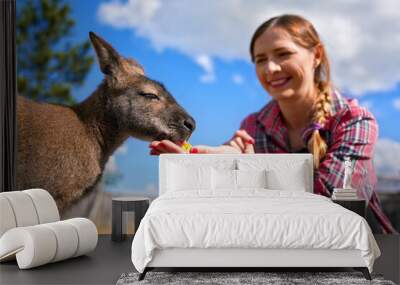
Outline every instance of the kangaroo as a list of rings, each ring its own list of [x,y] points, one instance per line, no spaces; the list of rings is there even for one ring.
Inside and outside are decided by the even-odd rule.
[[[161,83],[146,77],[144,70],[135,60],[122,57],[109,43],[91,31],[89,36],[96,53],[101,71],[104,75],[104,79],[93,93],[82,102],[73,106],[67,106],[34,102],[21,96],[17,96],[17,121],[18,127],[17,142],[17,189],[44,188],[53,196],[61,213],[84,195],[83,194],[94,188],[101,177],[106,163],[115,150],[129,137],[147,141],[167,139],[176,142],[187,140],[195,128],[195,121],[177,102]]]

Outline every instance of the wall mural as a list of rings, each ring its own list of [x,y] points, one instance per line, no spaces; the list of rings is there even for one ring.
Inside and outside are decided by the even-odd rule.
[[[189,1],[178,4],[167,1],[129,1],[19,0],[17,4],[17,60],[18,82],[17,114],[18,120],[17,185],[19,189],[44,188],[52,194],[64,218],[83,216],[91,218],[96,224],[100,233],[109,233],[111,221],[111,197],[134,195],[154,197],[158,194],[158,158],[149,154],[148,141],[166,138],[178,142],[190,139],[192,144],[220,145],[228,140],[239,127],[241,120],[249,114],[257,111],[270,100],[258,82],[247,50],[251,35],[260,22],[272,16],[278,7],[271,2],[266,10],[264,1],[247,4],[225,5],[222,12],[219,5],[209,3],[206,10],[200,3]],[[348,97],[357,98],[360,104],[373,113],[379,125],[379,139],[376,146],[374,162],[378,177],[377,189],[384,210],[398,231],[400,231],[400,135],[396,124],[400,108],[400,88],[398,84],[397,69],[395,48],[384,45],[396,31],[379,31],[381,40],[371,45],[368,39],[369,35],[377,35],[373,27],[383,26],[397,28],[397,17],[388,15],[382,19],[372,10],[364,10],[369,16],[356,17],[349,9],[334,11],[315,6],[304,9],[288,3],[288,11],[302,14],[313,21],[326,44],[335,84]],[[325,11],[341,20],[327,26],[322,15]],[[370,25],[365,25],[364,19],[373,19]],[[351,30],[346,23],[349,19],[353,21]]]

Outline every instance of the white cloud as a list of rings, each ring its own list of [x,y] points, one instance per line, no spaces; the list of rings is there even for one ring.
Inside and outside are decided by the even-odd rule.
[[[374,162],[377,174],[381,176],[400,176],[400,142],[388,139],[382,139],[378,140],[375,150]]]
[[[128,147],[126,143],[122,144],[115,152],[117,154],[122,155],[126,155],[128,152]]]
[[[102,22],[117,28],[131,28],[139,35],[149,39],[155,49],[173,48],[195,59],[200,54],[207,54],[210,58],[217,57],[225,60],[240,59],[249,60],[248,48],[251,35],[259,24],[270,17],[285,13],[296,13],[304,16],[314,24],[325,44],[331,61],[334,81],[338,87],[360,95],[367,91],[381,91],[393,88],[400,79],[398,68],[400,61],[398,54],[400,46],[400,2],[396,0],[361,0],[313,1],[303,0],[295,1],[283,0],[279,1],[255,0],[251,1],[241,0],[221,0],[217,1],[175,0],[164,1],[148,0],[131,0],[126,2],[114,1],[103,3],[99,7],[98,16]]]
[[[104,171],[105,175],[109,175],[118,174],[120,173],[120,171],[117,165],[116,158],[117,154],[119,156],[127,155],[128,153],[128,147],[126,143],[124,144],[123,144],[115,151],[113,155],[111,155],[105,166],[105,167]]]
[[[397,98],[393,100],[393,106],[395,109],[400,111],[400,98]]]
[[[372,109],[374,105],[373,106],[373,101],[371,100],[362,100],[362,102],[361,100],[359,104],[361,104],[359,105],[369,110],[370,111],[372,111]]]
[[[243,83],[244,81],[244,79],[242,75],[238,74],[234,74],[232,77],[232,81],[236,84],[239,85]]]
[[[104,173],[110,174],[117,173],[119,171],[117,166],[115,156],[111,156],[107,162],[104,169]]]
[[[212,59],[207,55],[203,54],[204,55],[200,55],[195,58],[196,63],[201,66],[205,73],[200,77],[200,81],[204,83],[210,83],[215,81],[215,78],[214,67]]]
[[[113,1],[101,4],[98,10],[98,17],[106,23],[111,23],[113,27],[122,28],[134,28],[138,26],[138,25],[149,24],[153,17],[157,11],[161,6],[160,1],[156,0],[148,0],[144,1],[136,0],[130,0],[125,3],[118,1]],[[132,11],[135,11],[133,16]]]

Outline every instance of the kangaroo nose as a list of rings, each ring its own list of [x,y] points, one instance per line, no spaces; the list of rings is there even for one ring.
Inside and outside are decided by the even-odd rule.
[[[184,126],[192,132],[194,131],[195,127],[195,123],[194,119],[190,117],[191,118],[186,119],[184,122]]]

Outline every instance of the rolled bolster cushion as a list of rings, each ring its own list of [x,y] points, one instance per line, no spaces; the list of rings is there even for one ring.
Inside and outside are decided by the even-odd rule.
[[[11,229],[2,236],[0,240],[0,260],[7,260],[12,259],[15,254],[19,268],[22,269],[26,269],[42,265],[51,262],[57,250],[57,242],[53,232],[48,228],[41,225],[34,225],[36,226],[20,227]]]
[[[15,191],[11,192],[5,192],[1,193],[1,196],[7,199],[11,207],[14,218],[16,222],[16,227],[22,227],[31,226],[39,224],[38,217],[36,211],[35,206],[32,200],[29,195],[21,191]]]
[[[30,196],[33,202],[39,221],[38,223],[41,224],[55,222],[60,220],[60,218],[57,206],[52,196],[45,190],[36,188],[34,189],[30,189],[22,191],[24,193]]]
[[[68,223],[65,223],[65,221],[60,221],[62,222],[57,222],[45,224],[42,226],[49,228],[55,236],[57,243],[57,248],[54,256],[51,262],[56,262],[62,260],[67,259],[74,256],[78,248],[78,240],[79,242],[78,232],[74,229],[72,225]]]
[[[85,254],[93,250],[97,244],[97,230],[94,224],[90,220],[82,218],[75,218],[73,219],[32,226],[15,228],[8,231],[0,238],[0,261],[7,260],[16,256],[17,262],[20,269],[26,269],[36,267],[47,263],[54,262]]]
[[[46,190],[40,189],[28,189],[30,190],[5,192],[0,193],[0,237],[11,228],[17,227],[32,226],[38,224],[60,221],[59,213],[55,202],[51,195]]]
[[[95,249],[98,241],[98,234],[97,229],[95,225],[91,220],[84,218],[71,218],[73,219],[64,220],[64,222],[68,223],[75,227],[78,234],[78,246],[77,250],[74,255],[74,257],[82,255],[87,253]]]
[[[16,227],[17,226],[15,217],[13,211],[12,207],[8,199],[4,196],[0,195],[0,237],[6,232],[11,229]]]

